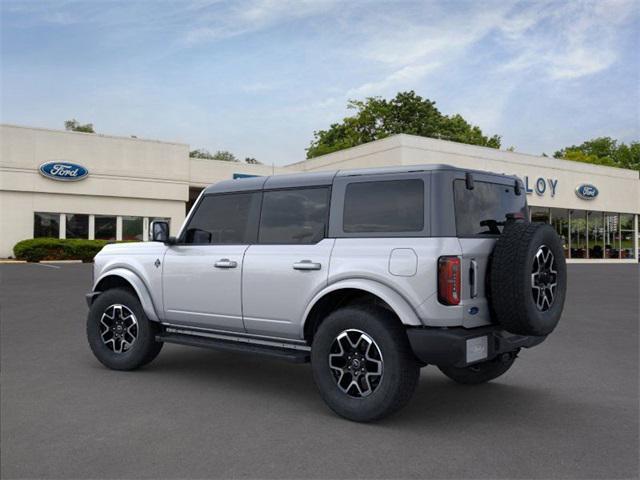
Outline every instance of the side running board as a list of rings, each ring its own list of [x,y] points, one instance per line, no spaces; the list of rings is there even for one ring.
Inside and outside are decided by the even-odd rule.
[[[243,342],[178,333],[164,332],[155,336],[157,341],[190,346],[208,348],[227,351],[253,354],[266,356],[294,363],[305,363],[310,361],[310,352],[306,350],[280,347],[255,343]]]

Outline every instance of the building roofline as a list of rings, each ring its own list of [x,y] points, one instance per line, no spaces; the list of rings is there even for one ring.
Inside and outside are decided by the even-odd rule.
[[[409,134],[395,134],[387,137],[358,145],[287,165],[284,168],[294,166],[301,168],[308,162],[323,159],[328,159],[332,156],[343,155],[347,152],[355,152],[387,143],[394,143],[398,147],[402,146],[412,148],[419,148],[416,142],[445,146],[458,150],[447,153],[454,153],[469,156],[475,156],[489,160],[501,161],[506,163],[511,162],[549,168],[553,168],[543,162],[560,162],[564,168],[571,171],[589,169],[594,173],[618,177],[633,177],[640,178],[640,172],[631,169],[586,163],[570,160],[519,152],[515,152],[483,146],[468,144],[446,140]],[[498,156],[504,156],[507,158],[495,158]],[[554,168],[562,168],[560,164]]]
[[[189,144],[185,143],[143,138],[112,135],[99,133],[80,132],[56,129],[41,127],[28,126],[6,123],[0,123],[0,127],[19,128],[19,129],[43,131],[62,134],[77,135],[82,135],[94,137],[99,137],[113,139],[134,141],[135,142],[147,142],[180,146],[183,146],[189,148]]]

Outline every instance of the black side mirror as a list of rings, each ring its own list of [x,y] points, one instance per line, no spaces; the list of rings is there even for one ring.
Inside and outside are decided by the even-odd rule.
[[[168,222],[164,221],[154,221],[151,223],[150,234],[150,240],[164,243],[168,243],[169,239],[169,226]]]

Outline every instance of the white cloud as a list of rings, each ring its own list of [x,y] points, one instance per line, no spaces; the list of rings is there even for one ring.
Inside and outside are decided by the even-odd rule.
[[[429,72],[438,67],[439,63],[432,63],[428,64],[423,64],[409,65],[401,68],[391,73],[381,80],[365,83],[355,88],[351,89],[347,92],[347,97],[355,97],[372,96],[384,94],[391,90],[395,91],[412,87]]]
[[[505,48],[517,53],[502,67],[507,71],[540,74],[552,80],[566,80],[579,78],[603,71],[615,63],[618,57],[618,29],[637,14],[638,4],[631,0],[596,1],[558,3],[539,5],[535,4],[507,19],[507,23],[501,28]]]

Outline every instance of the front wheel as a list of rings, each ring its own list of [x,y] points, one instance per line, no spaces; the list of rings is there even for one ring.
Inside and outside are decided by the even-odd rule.
[[[323,399],[334,412],[350,420],[365,422],[380,419],[398,410],[409,401],[417,385],[419,376],[419,366],[411,350],[404,328],[392,314],[382,309],[360,306],[341,308],[329,315],[321,324],[313,340],[311,358],[314,379]]]
[[[93,353],[100,362],[111,369],[120,370],[131,370],[141,367],[153,360],[159,353],[163,344],[155,341],[155,337],[158,332],[158,325],[148,320],[138,298],[130,291],[123,289],[111,289],[101,294],[91,305],[87,319],[87,334],[88,342]]]
[[[516,352],[512,353],[505,353],[492,360],[476,364],[466,367],[440,366],[438,367],[442,373],[452,380],[458,383],[468,385],[474,385],[488,382],[506,373],[512,366],[516,358]]]

